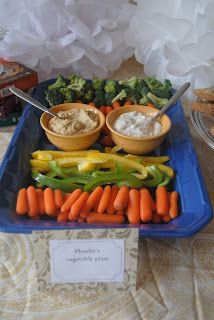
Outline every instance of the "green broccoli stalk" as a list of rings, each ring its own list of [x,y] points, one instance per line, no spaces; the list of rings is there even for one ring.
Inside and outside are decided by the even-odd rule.
[[[76,75],[71,75],[73,76],[69,76],[70,84],[69,83],[68,88],[72,89],[74,91],[79,93],[80,95],[81,93],[81,92],[86,84],[86,80],[85,80],[81,78]]]
[[[159,109],[160,109],[166,105],[168,103],[168,99],[164,98],[160,98],[150,92],[147,95],[147,96],[155,106],[156,107]]]
[[[154,77],[145,77],[144,80],[148,86],[150,90],[150,92],[158,97],[163,98],[167,98],[168,100],[171,96],[171,91],[172,85],[170,81],[171,80],[166,79],[162,82],[158,80]]]
[[[121,80],[117,83],[120,83],[118,84],[125,87],[129,87],[130,89],[135,90],[135,87],[136,89],[138,83],[138,79],[135,77],[133,77],[127,80]]]
[[[59,89],[56,88],[56,89],[49,90],[49,88],[45,93],[45,98],[48,102],[50,106],[54,106],[60,104],[64,102],[64,97],[62,93],[61,93]]]
[[[143,95],[139,101],[139,104],[144,105],[146,105],[152,101],[145,95]]]
[[[60,74],[57,78],[57,80],[52,84],[48,86],[49,91],[50,90],[63,87],[66,87],[67,83],[66,79],[62,76]]]
[[[122,89],[116,97],[115,96],[111,102],[111,104],[116,101],[120,100],[124,100],[122,99],[127,98],[127,91],[126,93],[125,89]]]
[[[64,102],[66,102],[71,103],[76,102],[77,98],[77,97],[76,93],[67,87],[65,88],[60,88],[59,90],[61,94],[62,94],[64,98]]]

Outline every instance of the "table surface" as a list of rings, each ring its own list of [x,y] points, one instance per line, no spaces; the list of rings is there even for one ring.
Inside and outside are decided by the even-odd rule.
[[[158,239],[146,238],[140,239],[137,279],[137,289],[135,293],[122,292],[118,294],[107,294],[101,297],[97,296],[88,297],[87,304],[81,296],[78,302],[71,300],[69,292],[63,291],[38,292],[36,272],[31,235],[10,234],[0,233],[0,320],[13,320],[17,319],[24,320],[38,319],[43,320],[51,319],[100,320],[120,320],[133,319],[159,320],[194,319],[213,320],[214,308],[213,298],[214,294],[214,224],[212,220],[206,227],[194,236],[184,239]],[[214,164],[213,159],[214,151],[201,140],[189,121],[189,104],[184,103],[185,112],[194,144],[213,208],[214,208],[214,178],[213,174]],[[111,79],[127,78],[134,75],[143,76],[143,66],[133,59],[129,59],[123,63],[121,67],[111,75]],[[14,131],[14,127],[0,128],[0,162]]]

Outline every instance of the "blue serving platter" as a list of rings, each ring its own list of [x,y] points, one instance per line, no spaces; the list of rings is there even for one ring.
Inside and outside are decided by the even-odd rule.
[[[118,226],[124,228],[138,227],[140,236],[153,237],[185,237],[193,235],[206,225],[212,217],[212,209],[205,184],[200,169],[195,150],[192,144],[190,135],[182,107],[179,101],[169,110],[168,114],[172,122],[172,127],[167,137],[160,147],[155,150],[156,155],[167,155],[171,158],[168,164],[176,171],[176,177],[174,181],[173,189],[178,191],[180,195],[180,215],[169,223],[165,224],[152,224],[152,223],[136,225],[125,224]],[[27,217],[16,215],[15,210],[17,191],[21,188],[33,183],[31,177],[29,161],[31,157],[32,152],[39,149],[56,149],[47,139],[44,132],[39,123],[41,112],[32,106],[27,104],[9,145],[0,168],[0,231],[4,232],[19,233],[30,233],[34,230],[55,230],[77,228],[81,229],[96,228],[110,228],[119,227],[116,225],[92,225],[69,222],[60,224],[51,218],[44,220],[32,220]],[[43,104],[48,105],[43,95],[47,87],[53,80],[42,82],[34,91],[32,96]]]

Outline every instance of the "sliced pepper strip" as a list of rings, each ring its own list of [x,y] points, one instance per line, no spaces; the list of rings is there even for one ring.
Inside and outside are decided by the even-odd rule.
[[[84,157],[95,153],[99,153],[99,150],[91,150],[73,151],[63,151],[45,150],[38,150],[30,154],[34,159],[47,160],[51,160],[56,158],[75,157]]]
[[[149,172],[152,177],[152,179],[148,179],[147,181],[147,179],[142,181],[144,186],[149,187],[156,187],[163,181],[164,177],[160,170],[154,165],[150,166],[145,167],[147,168]]]
[[[92,179],[91,182],[87,183],[84,187],[84,191],[90,191],[96,188],[97,186],[101,185],[110,184],[114,184],[125,185],[132,188],[139,188],[143,186],[143,181],[138,179],[130,174],[119,173],[114,174],[110,174],[106,173],[107,174],[99,175],[97,176]]]
[[[172,168],[168,166],[161,164],[156,164],[157,167],[165,174],[169,176],[170,179],[171,177],[171,180],[174,176],[174,172]]]
[[[141,174],[143,180],[144,179],[146,178],[148,173],[146,167],[143,165],[139,163],[134,160],[128,159],[121,156],[115,154],[111,154],[99,153],[98,155],[94,155],[93,158],[93,159],[98,161],[103,160],[107,161],[112,160],[116,162],[114,163],[118,163],[130,168],[135,169]]]
[[[47,186],[54,189],[59,189],[63,191],[68,192],[72,191],[78,188],[82,188],[82,186],[78,184],[73,183],[69,181],[65,181],[57,179],[43,175],[37,172],[32,172],[32,178],[41,184],[45,186]]]

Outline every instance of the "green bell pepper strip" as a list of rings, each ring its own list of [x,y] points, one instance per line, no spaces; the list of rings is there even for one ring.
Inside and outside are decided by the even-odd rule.
[[[163,182],[164,177],[161,171],[154,165],[150,166],[146,166],[146,167],[149,172],[149,173],[152,177],[152,179],[144,180],[143,181],[143,185],[146,187],[156,187],[161,183]]]
[[[127,185],[128,187],[135,188],[139,188],[143,186],[143,181],[129,174],[124,173],[110,174],[106,173],[106,175],[99,175],[93,178],[90,183],[85,184],[84,189],[84,191],[90,191],[94,189],[98,186],[108,184],[113,184],[111,183],[122,185]]]
[[[170,177],[166,174],[164,174],[164,180],[157,186],[164,186],[168,185],[170,181]]]
[[[35,171],[33,172],[32,173],[32,178],[43,185],[47,186],[54,189],[59,189],[63,191],[68,192],[72,191],[78,188],[82,188],[82,186],[78,184],[72,183],[74,182],[66,181],[62,180],[53,178],[52,177],[48,177],[39,173]]]

